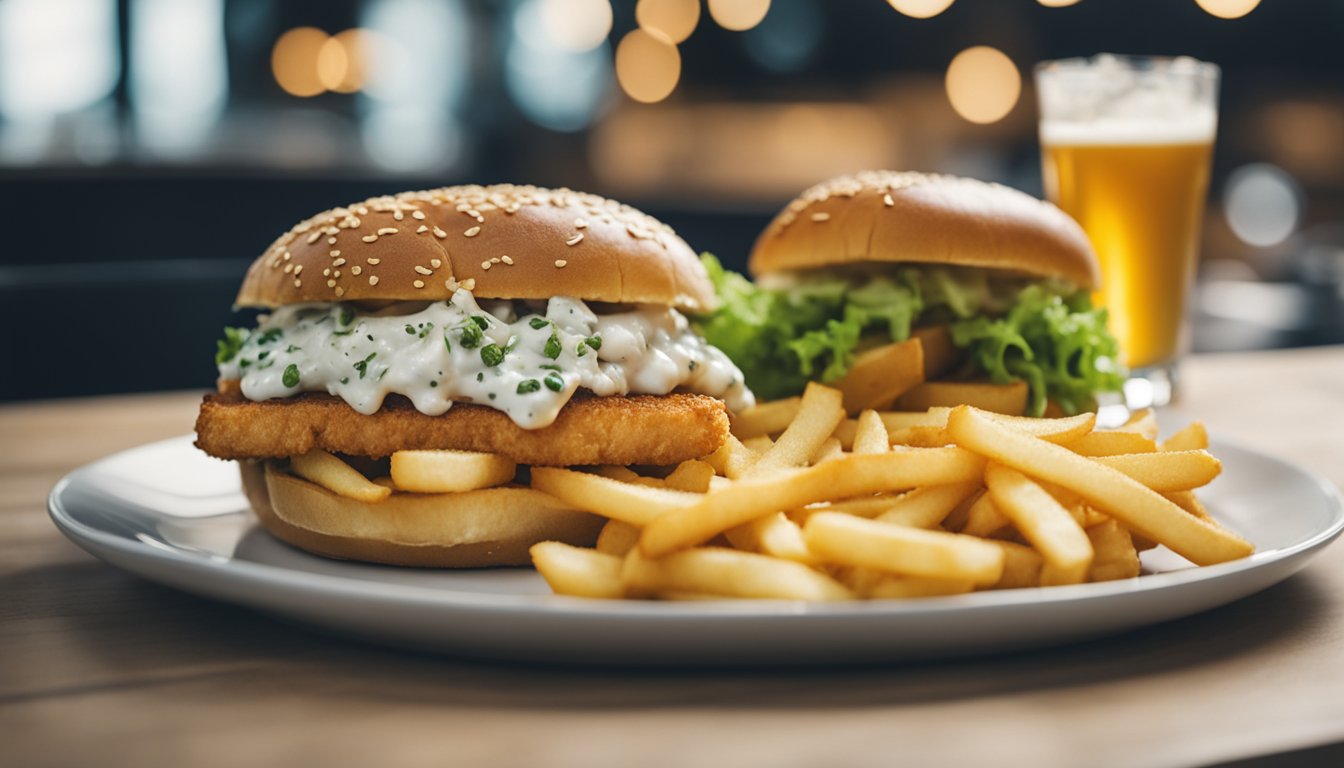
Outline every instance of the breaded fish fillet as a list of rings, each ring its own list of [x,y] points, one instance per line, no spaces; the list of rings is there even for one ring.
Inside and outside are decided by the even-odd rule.
[[[455,449],[498,453],[518,463],[543,466],[615,464],[670,465],[714,452],[729,434],[729,421],[722,401],[697,394],[576,397],[563,408],[553,425],[532,431],[520,428],[502,411],[480,405],[458,404],[441,416],[424,415],[402,396],[389,396],[380,410],[372,415],[359,414],[338,397],[310,392],[289,398],[254,402],[232,392],[206,395],[196,425],[198,448],[221,459],[279,458],[306,453],[314,448],[351,455],[381,457],[402,449]]]

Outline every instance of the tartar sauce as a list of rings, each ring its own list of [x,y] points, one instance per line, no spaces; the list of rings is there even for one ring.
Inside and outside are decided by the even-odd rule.
[[[673,308],[656,306],[598,316],[581,300],[565,297],[550,298],[542,315],[540,302],[478,301],[468,292],[460,289],[447,301],[366,313],[338,304],[289,305],[261,318],[236,354],[219,364],[221,378],[240,380],[243,395],[254,402],[316,390],[340,397],[359,413],[375,414],[389,393],[405,395],[422,414],[441,415],[457,400],[500,409],[524,429],[547,427],[580,387],[602,396],[637,393],[666,394],[677,388],[721,398],[734,412],[755,404],[739,369],[721,352],[692,331],[686,318]]]

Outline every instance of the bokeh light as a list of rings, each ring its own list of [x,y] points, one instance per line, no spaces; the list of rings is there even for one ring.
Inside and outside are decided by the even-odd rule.
[[[948,68],[945,82],[948,99],[956,112],[970,122],[984,124],[996,122],[1006,116],[1018,102],[1021,90],[1021,76],[1015,64],[1001,51],[986,45],[965,49],[955,57]]]
[[[920,19],[926,19],[939,15],[952,5],[955,0],[888,0],[889,4],[897,11],[907,16]]]
[[[1300,219],[1301,209],[1301,192],[1295,180],[1281,168],[1270,164],[1257,163],[1240,167],[1230,175],[1224,187],[1223,198],[1225,213],[1229,226],[1237,237],[1252,246],[1267,247],[1277,245],[1292,235]]]
[[[287,31],[277,39],[272,51],[271,61],[273,73],[277,83],[286,92],[297,97],[310,97],[318,95],[328,90],[319,71],[319,57],[324,46],[330,38],[324,31],[311,27],[299,27]]]
[[[540,10],[545,29],[556,45],[563,49],[577,52],[593,50],[605,41],[612,28],[612,10],[609,0],[542,0]]]
[[[515,6],[512,30],[505,54],[505,85],[515,104],[532,122],[555,131],[576,131],[587,127],[596,117],[612,89],[612,65],[610,47],[604,40],[598,47],[585,51],[575,51],[560,46],[547,31],[542,13],[542,0],[525,0]]]
[[[753,28],[763,20],[770,8],[770,0],[708,0],[708,7],[711,17],[723,28],[733,31],[743,31]]]
[[[699,0],[639,0],[635,12],[637,21],[640,27],[648,31],[662,34],[675,44],[679,44],[689,37],[698,24],[701,12]]]
[[[1245,16],[1257,7],[1261,0],[1194,0],[1202,9],[1214,16],[1226,19],[1235,19]]]
[[[628,33],[619,43],[615,57],[617,78],[622,88],[632,99],[645,103],[653,103],[663,100],[674,90],[680,77],[681,61],[676,47],[658,34],[637,29]]]
[[[319,75],[328,89],[340,93],[353,93],[363,88],[375,44],[373,32],[356,28],[346,30],[332,37],[323,47],[319,54]],[[325,72],[323,64],[324,55],[342,59],[343,63],[339,71]],[[339,58],[327,51],[332,47],[340,50]]]

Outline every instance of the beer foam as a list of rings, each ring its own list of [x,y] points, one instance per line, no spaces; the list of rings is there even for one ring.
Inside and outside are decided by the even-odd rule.
[[[1216,114],[1211,110],[1183,114],[1179,118],[1109,117],[1087,121],[1047,120],[1040,124],[1040,139],[1043,144],[1060,145],[1154,145],[1212,143],[1216,132]]]

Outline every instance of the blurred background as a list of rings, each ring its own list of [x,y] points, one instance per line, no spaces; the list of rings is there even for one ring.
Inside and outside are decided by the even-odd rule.
[[[524,182],[577,188],[620,198],[666,220],[693,245],[740,269],[754,236],[783,204],[816,180],[864,168],[916,169],[979,176],[1042,194],[1031,66],[1041,60],[1106,52],[1195,56],[1223,67],[1220,118],[1195,311],[1194,346],[1205,351],[1344,342],[1344,2],[1323,0],[297,0],[0,0],[0,400],[213,385],[213,347],[244,269],[276,235],[315,211],[377,194],[457,183]]]

